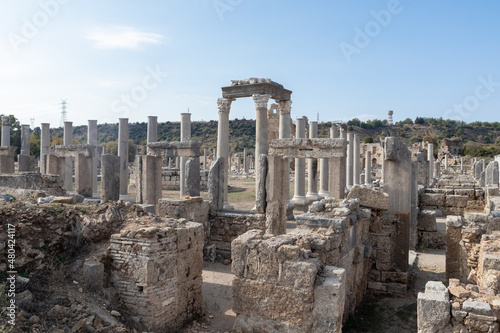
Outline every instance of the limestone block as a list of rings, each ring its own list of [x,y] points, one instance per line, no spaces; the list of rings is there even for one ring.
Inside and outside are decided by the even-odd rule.
[[[422,210],[418,216],[417,219],[417,229],[420,231],[428,231],[432,232],[437,230],[436,219],[436,212],[433,210]]]
[[[486,186],[492,185],[493,186],[498,186],[499,184],[499,165],[498,161],[491,161],[486,168],[485,173],[485,182]]]
[[[342,328],[342,321],[343,317],[346,288],[345,283],[346,273],[344,269],[329,266],[325,266],[319,278],[318,284],[314,289],[314,306],[312,315],[313,323],[312,333],[335,332],[341,332]]]
[[[450,207],[465,208],[467,205],[468,200],[468,196],[452,195],[446,195],[445,200],[445,206]]]
[[[445,206],[445,195],[436,193],[437,194],[429,193],[423,193],[420,197],[420,205],[423,206],[428,206],[441,207]]]
[[[358,185],[354,185],[349,192],[347,199],[352,199],[356,198],[360,199],[359,204],[361,206],[378,210],[387,210],[389,207],[389,198],[388,194],[378,191],[362,186]]]
[[[88,291],[95,292],[101,291],[103,287],[104,270],[104,266],[102,263],[90,262],[85,262],[83,266],[83,276],[85,289]]]
[[[417,300],[417,311],[418,333],[435,333],[446,327],[450,322],[450,304],[448,291],[442,282],[430,281],[426,283],[425,293],[419,292]]]

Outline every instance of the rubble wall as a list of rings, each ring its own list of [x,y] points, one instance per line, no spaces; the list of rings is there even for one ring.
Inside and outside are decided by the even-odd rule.
[[[420,210],[429,209],[440,209],[444,215],[462,215],[466,212],[484,212],[485,202],[484,189],[477,187],[473,187],[469,188],[427,188],[424,193],[420,194]]]
[[[203,251],[203,225],[193,222],[182,222],[173,219],[155,218],[154,223],[149,219],[147,228],[140,220],[130,223],[118,234],[112,234],[109,255],[111,262],[110,282],[127,308],[139,318],[142,325],[146,330],[174,330],[179,327],[185,322],[194,318],[202,313],[202,281]]]
[[[162,173],[162,190],[180,190],[180,171],[177,169],[171,169],[163,168]],[[200,170],[200,190],[207,191],[208,185],[208,170]]]
[[[42,175],[37,172],[24,172],[20,174],[0,174],[0,188],[2,193],[8,193],[14,195],[18,193],[22,196],[26,190],[31,191],[44,191],[49,195],[61,196],[65,194],[66,192],[63,187],[63,181],[59,175]]]

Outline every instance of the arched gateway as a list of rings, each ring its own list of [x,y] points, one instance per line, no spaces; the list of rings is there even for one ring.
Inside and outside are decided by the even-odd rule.
[[[256,136],[255,155],[256,161],[255,166],[256,182],[257,190],[259,187],[259,168],[258,157],[262,154],[268,154],[268,126],[267,115],[268,109],[267,104],[270,99],[274,99],[278,104],[280,116],[280,125],[279,132],[280,138],[290,138],[290,120],[291,98],[292,91],[286,89],[281,85],[269,79],[253,78],[242,80],[231,80],[231,86],[222,87],[222,97],[217,100],[219,112],[217,150],[217,156],[223,157],[226,162],[226,166],[224,172],[224,209],[232,209],[228,202],[227,196],[228,176],[229,135],[229,115],[231,104],[235,99],[245,97],[253,97],[256,108]]]

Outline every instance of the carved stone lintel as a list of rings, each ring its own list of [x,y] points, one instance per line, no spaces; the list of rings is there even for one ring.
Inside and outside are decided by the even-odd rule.
[[[292,104],[291,100],[282,100],[278,101],[279,106],[279,110],[280,114],[284,115],[286,114],[290,114],[291,110],[291,104]]]
[[[229,113],[232,101],[234,101],[234,99],[224,98],[218,98],[217,102],[218,106],[219,112],[225,112]]]
[[[256,108],[260,109],[261,108],[265,108],[267,111],[267,105],[268,101],[271,97],[270,95],[266,95],[254,94],[253,97],[254,101],[256,105]]]

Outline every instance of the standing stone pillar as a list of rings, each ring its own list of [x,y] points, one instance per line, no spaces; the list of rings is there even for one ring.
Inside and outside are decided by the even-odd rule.
[[[354,148],[353,150],[354,142],[354,133],[350,132],[347,135],[348,144],[347,149],[346,180],[347,188],[350,190],[353,184],[353,158]]]
[[[77,154],[75,161],[75,191],[76,193],[85,197],[91,197],[93,192],[92,185],[93,180],[92,169],[93,158],[82,154]]]
[[[393,240],[395,244],[393,254],[395,269],[401,272],[408,272],[408,264],[410,241],[411,208],[412,172],[412,168],[411,153],[404,142],[398,138],[392,137],[386,137],[384,147],[385,153],[384,162],[384,190],[389,196],[389,207],[387,214],[395,216],[398,220],[396,231]]]
[[[329,183],[329,159],[327,158],[321,158],[320,161],[320,189],[318,194],[322,197],[325,198],[329,197],[329,191],[328,187]],[[339,134],[338,130],[336,126],[332,126],[330,129],[330,138],[338,138]]]
[[[73,163],[74,157],[67,157],[65,160],[65,173],[64,184],[66,191],[73,191]],[[64,136],[63,143],[65,146],[72,145],[73,137],[73,131],[72,122],[64,122]]]
[[[340,138],[347,139],[347,133],[344,128],[341,127],[340,130]]]
[[[440,161],[436,161],[435,163],[434,161],[434,173],[436,178],[437,178],[441,177],[441,163]]]
[[[103,154],[101,158],[101,174],[102,178],[101,185],[101,200],[105,201],[114,200],[114,201],[119,200],[120,180],[120,158],[121,157],[107,154]]]
[[[97,130],[97,120],[88,120],[88,144],[97,147],[97,137],[98,139]],[[98,158],[97,156],[93,156],[92,161],[92,193],[96,195],[98,194],[97,183],[97,174]],[[97,148],[95,151],[96,155],[97,153]]]
[[[182,142],[191,140],[191,113],[181,113],[181,134],[180,141]],[[186,165],[187,157],[180,157],[180,197],[181,197],[187,194],[186,187]]]
[[[308,200],[313,201],[319,200],[322,196],[319,196],[317,192],[318,172],[317,174],[318,166],[318,159],[308,158],[308,191],[306,196]],[[318,138],[318,123],[315,121],[311,121],[309,125],[309,139]]]
[[[358,134],[354,134],[353,149],[353,185],[359,185],[360,183],[360,141],[359,136]]]
[[[268,155],[268,126],[267,109],[267,105],[270,95],[264,95],[254,94],[253,97],[255,103],[256,109],[256,138],[255,153],[256,159],[258,159],[261,155]],[[265,188],[265,184],[260,184],[266,179],[261,179],[260,166],[261,163],[257,160],[256,161],[255,165],[256,187],[256,196],[258,196],[259,188]],[[257,200],[256,202],[256,208],[257,206]]]
[[[18,156],[18,168],[19,172],[28,171],[33,171],[32,161],[30,157],[30,129],[29,125],[23,124],[21,127],[21,150]]]
[[[365,154],[365,185],[370,188],[372,187],[371,172],[371,151],[366,151]]]
[[[449,166],[448,161],[448,154],[446,154],[445,157],[445,162],[444,169],[447,170],[448,170],[448,164]]]
[[[217,151],[217,157],[221,157],[223,160],[222,167],[223,171],[223,176],[221,180],[219,186],[223,186],[223,208],[228,209],[232,209],[228,202],[228,177],[227,164],[229,164],[228,158],[229,142],[229,115],[231,104],[234,99],[219,98],[217,101],[219,111],[218,124]]]
[[[128,145],[129,137],[128,118],[119,118],[118,148],[118,155],[120,158],[120,195],[127,195],[128,191]]]
[[[25,156],[29,156],[30,154],[30,125],[24,124],[22,125],[21,126],[21,149],[20,154]]]
[[[50,124],[48,123],[42,123],[41,126],[41,137],[40,158],[40,172],[43,174],[47,174],[46,163],[47,156],[50,152]]]
[[[278,102],[279,118],[279,139],[291,138],[291,119],[290,115],[292,102],[289,100],[281,100]],[[286,200],[286,208],[287,218],[293,220],[294,218],[293,212],[294,204],[290,200],[290,159],[288,158],[284,159],[285,166],[284,170],[283,168],[285,182],[285,186],[284,188]]]
[[[346,157],[334,157],[329,159],[329,196],[333,198],[340,199],[344,199],[345,197],[346,179],[345,174],[346,176]]]
[[[147,143],[157,142],[157,116],[148,116],[147,135]]]
[[[294,203],[296,208],[301,211],[307,211],[309,201],[305,195],[305,159],[301,158],[295,158],[295,181],[294,196],[291,201]],[[305,118],[304,117],[296,119],[296,138],[305,138]]]
[[[429,187],[432,183],[434,176],[434,148],[432,143],[428,143],[428,154],[427,158],[429,163],[429,168],[428,185]]]
[[[411,161],[411,200],[410,223],[410,249],[415,250],[418,242],[417,217],[419,213],[418,200],[418,162],[414,161]]]
[[[460,159],[460,169],[462,174],[464,173],[464,169],[463,158],[462,156]]]
[[[207,166],[207,150],[205,147],[204,152],[204,168],[202,169],[206,170],[208,169]]]
[[[243,165],[244,163],[244,174],[245,178],[248,178],[248,174],[249,170],[248,165],[247,152],[247,148],[244,148]]]
[[[6,147],[10,147],[10,118],[7,116],[2,116],[2,125],[1,142],[1,146]]]

